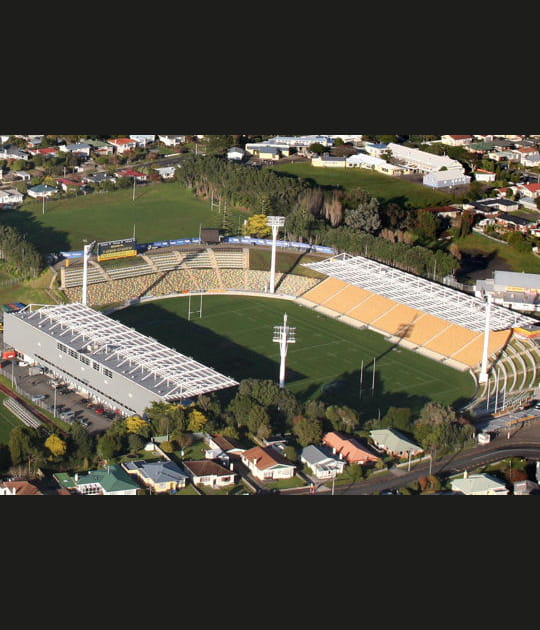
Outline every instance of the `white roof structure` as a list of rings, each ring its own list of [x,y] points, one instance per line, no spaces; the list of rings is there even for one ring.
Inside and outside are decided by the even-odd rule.
[[[184,355],[89,307],[79,303],[45,306],[34,311],[24,310],[16,315],[60,341],[65,341],[66,345],[84,350],[87,357],[92,357],[104,364],[113,372],[126,373],[140,385],[158,394],[165,400],[174,400],[191,397],[237,385],[236,381]]]
[[[305,264],[303,266],[369,291],[421,311],[474,331],[483,332],[485,327],[485,314],[486,304],[482,298],[470,296],[454,289],[438,284],[361,256],[354,257],[345,253],[315,263]],[[503,330],[518,326],[537,323],[537,320],[497,305],[491,304],[491,330]]]
[[[394,429],[370,430],[370,436],[376,444],[381,445],[387,450],[393,453],[410,452],[416,453],[424,451],[421,447],[413,441],[406,438],[404,436]]]
[[[357,153],[346,158],[347,165],[355,165],[359,164],[368,167],[387,167],[390,165],[384,159],[373,156],[363,153]],[[398,165],[391,165],[393,168],[401,170],[407,170],[403,167]]]
[[[414,166],[428,172],[438,171],[445,166],[448,170],[457,169],[464,173],[464,168],[459,161],[452,159],[447,156],[441,156],[394,143],[388,143],[388,150],[392,152],[393,157],[403,161],[412,166]]]
[[[509,494],[509,491],[504,483],[487,474],[474,474],[467,477],[465,477],[452,480],[451,485],[453,491],[460,492],[466,495],[480,494],[501,495],[505,495]]]

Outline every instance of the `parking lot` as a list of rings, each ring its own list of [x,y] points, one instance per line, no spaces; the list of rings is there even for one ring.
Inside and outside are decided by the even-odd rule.
[[[43,408],[54,414],[56,404],[56,417],[62,419],[61,414],[69,411],[74,412],[72,416],[63,420],[70,424],[76,421],[80,421],[90,433],[97,433],[105,431],[117,415],[109,410],[100,410],[100,406],[95,404],[80,394],[72,390],[67,384],[54,380],[51,375],[45,373],[41,374],[33,374],[34,369],[30,365],[20,366],[19,361],[15,360],[5,361],[2,374],[20,388],[20,394],[27,397],[37,408]],[[32,401],[33,396],[45,398]],[[2,338],[1,348],[4,349]]]

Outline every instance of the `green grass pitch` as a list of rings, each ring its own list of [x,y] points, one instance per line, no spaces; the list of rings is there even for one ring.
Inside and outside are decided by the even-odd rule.
[[[362,420],[384,415],[389,406],[409,407],[416,413],[429,400],[461,406],[474,394],[474,382],[469,374],[460,372],[388,342],[384,337],[371,331],[354,328],[287,300],[249,297],[221,296],[203,296],[201,319],[197,313],[188,321],[188,297],[155,301],[116,312],[113,317],[168,346],[238,380],[252,377],[278,380],[280,358],[278,344],[272,342],[273,326],[282,324],[284,312],[288,313],[288,324],[296,328],[296,343],[288,347],[286,387],[303,399],[321,399],[328,403],[346,404],[360,411]],[[199,309],[201,299],[195,295],[191,299],[191,311]],[[363,388],[360,393],[361,361],[364,361]],[[376,359],[375,386],[372,393],[374,357]]]

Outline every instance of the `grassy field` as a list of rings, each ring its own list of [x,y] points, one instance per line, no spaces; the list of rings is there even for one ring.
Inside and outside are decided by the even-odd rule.
[[[54,251],[79,250],[83,245],[83,239],[103,241],[131,237],[135,224],[137,240],[142,243],[166,239],[197,237],[201,223],[203,227],[221,227],[222,215],[215,210],[211,211],[209,203],[197,198],[189,191],[178,184],[153,183],[139,188],[133,201],[131,188],[108,193],[94,193],[84,196],[48,201],[45,205],[45,214],[42,213],[42,202],[28,199],[19,210],[3,212],[0,217],[0,223],[12,225],[25,232],[42,253]],[[245,218],[245,214],[231,208],[232,223],[236,226],[239,217]]]
[[[496,269],[503,269],[516,272],[536,273],[540,273],[540,259],[531,253],[525,253],[519,252],[509,245],[504,245],[496,242],[479,234],[473,233],[465,237],[454,241],[461,251],[467,255],[484,259],[485,266],[485,270],[489,272]],[[491,277],[490,273],[484,273],[482,277]]]
[[[188,301],[182,297],[148,303],[118,312],[113,317],[204,363],[238,380],[251,377],[277,380],[279,373],[279,348],[272,340],[273,326],[282,323],[284,311],[289,315],[289,324],[296,327],[297,343],[288,348],[286,387],[303,399],[321,399],[328,403],[346,404],[357,409],[364,420],[384,414],[390,406],[408,407],[418,412],[425,403],[432,400],[447,404],[461,405],[474,394],[474,383],[470,376],[393,345],[374,332],[356,329],[288,301],[271,299],[224,296],[206,296],[203,300],[203,317],[187,321]],[[360,398],[360,365],[364,361],[364,389]],[[376,360],[375,388],[372,397],[371,386],[373,381],[372,366],[374,356]]]
[[[308,163],[278,165],[272,167],[275,171],[294,175],[304,179],[311,179],[321,186],[338,185],[347,190],[359,187],[364,189],[370,194],[378,198],[380,202],[384,204],[391,201],[410,209],[427,207],[451,201],[449,194],[434,190],[419,184],[395,177],[385,175],[365,169],[357,168],[323,168],[313,167]]]
[[[11,430],[17,426],[23,426],[23,424],[10,412],[4,407],[3,402],[7,396],[0,392],[0,444],[7,444]]]
[[[276,272],[287,273],[321,279],[327,277],[322,274],[310,269],[302,267],[302,264],[324,260],[329,255],[314,255],[302,253],[296,253],[279,251],[279,253],[276,257]],[[252,247],[250,250],[250,269],[268,271],[271,265],[271,249],[260,249]]]
[[[22,302],[26,304],[35,303],[47,304],[54,303],[50,296],[45,290],[49,285],[52,278],[52,271],[47,267],[39,277],[32,280],[18,282],[10,286],[0,288],[0,304],[3,304],[16,301]]]

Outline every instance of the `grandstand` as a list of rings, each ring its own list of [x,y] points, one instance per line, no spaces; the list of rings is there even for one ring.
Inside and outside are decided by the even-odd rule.
[[[343,254],[315,263],[303,265],[329,277],[302,296],[302,301],[324,312],[330,312],[346,321],[366,326],[391,338],[409,348],[463,370],[478,368],[482,358],[484,339],[486,304],[481,298],[471,296],[366,258]],[[492,304],[488,354],[492,363],[509,341],[514,327],[530,325],[533,319]]]

